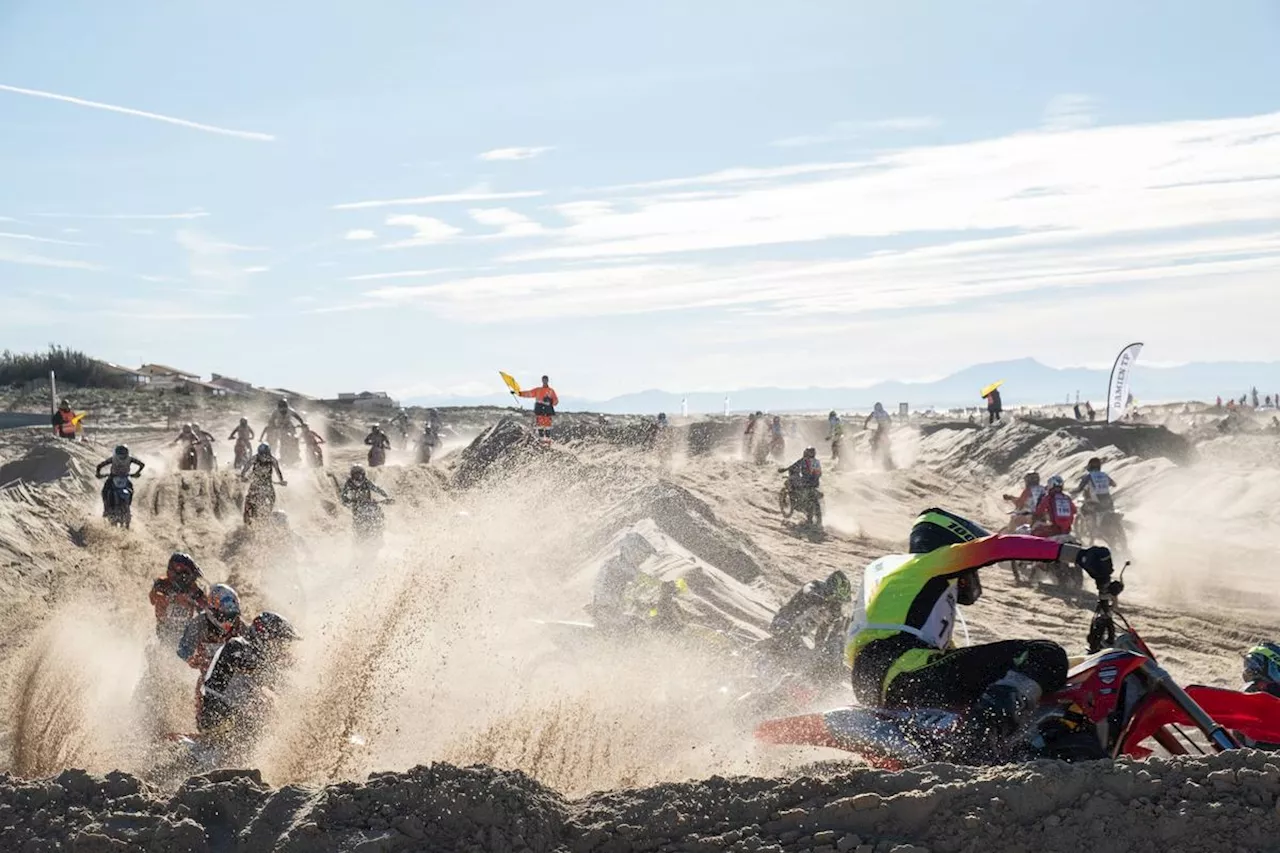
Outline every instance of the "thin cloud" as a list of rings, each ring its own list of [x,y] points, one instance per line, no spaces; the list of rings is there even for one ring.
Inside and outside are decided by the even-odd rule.
[[[435,269],[407,270],[381,273],[373,273],[361,274],[347,277],[347,281],[364,281],[390,279],[427,277],[434,275],[458,272],[460,268],[437,268]]]
[[[92,245],[83,242],[44,237],[22,233],[0,232],[0,238],[69,246],[87,246]]]
[[[392,226],[403,226],[413,228],[416,234],[412,238],[385,244],[382,248],[401,248],[435,244],[444,242],[462,233],[461,229],[437,218],[412,214],[400,214],[386,217],[385,224]]]
[[[28,96],[47,99],[137,117],[216,134],[257,141],[274,141],[275,137],[269,134],[225,128],[126,107],[97,102],[55,93],[0,84],[0,90]]]
[[[1091,96],[1083,94],[1067,93],[1054,96],[1046,106],[1042,119],[1042,129],[1052,132],[1072,131],[1087,128],[1095,124],[1097,116],[1097,102]]]
[[[351,241],[362,241],[375,239],[377,235],[374,231],[367,229],[353,229],[346,232],[344,239]]]
[[[191,220],[203,218],[210,216],[208,212],[198,209],[190,211],[177,213],[149,214],[89,214],[57,212],[53,213],[40,213],[30,214],[33,216],[45,218],[81,219],[100,220]]]
[[[331,206],[330,210],[352,210],[394,206],[428,205],[429,204],[479,202],[514,199],[533,198],[545,195],[542,191],[493,192],[482,190],[468,191],[456,193],[384,200],[373,200],[338,204]]]
[[[532,159],[552,150],[551,145],[541,147],[511,147],[494,149],[477,155],[478,159],[485,161],[515,161]]]
[[[524,237],[542,234],[545,229],[538,223],[526,216],[508,208],[492,208],[488,209],[468,209],[468,214],[477,224],[498,228],[500,233],[492,236],[511,237]]]
[[[4,242],[0,242],[0,262],[42,267],[80,270],[85,271],[100,271],[105,269],[100,265],[84,261],[59,258],[53,258],[23,251],[12,247]]]

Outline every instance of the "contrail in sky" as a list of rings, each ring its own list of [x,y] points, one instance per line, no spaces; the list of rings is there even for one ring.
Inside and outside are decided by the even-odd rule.
[[[139,117],[202,131],[257,141],[275,141],[275,135],[224,128],[125,107],[87,100],[55,93],[0,84],[0,90],[14,93],[64,102],[77,105]]]

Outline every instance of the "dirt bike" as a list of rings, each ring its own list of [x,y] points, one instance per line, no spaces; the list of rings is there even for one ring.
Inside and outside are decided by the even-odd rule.
[[[215,469],[216,465],[216,457],[214,448],[211,440],[203,437],[195,444],[196,456],[197,460],[196,465],[197,470],[206,471],[211,471]]]
[[[279,459],[282,466],[291,467],[297,466],[301,460],[299,442],[296,435],[287,431],[280,430],[279,443],[280,448]]]
[[[785,455],[786,444],[785,439],[782,435],[771,435],[768,447],[768,452],[775,462],[781,462]]]
[[[307,448],[306,460],[309,467],[320,468],[324,466],[324,458],[320,440],[316,434],[308,429],[303,438]]]
[[[370,447],[367,456],[367,462],[369,467],[380,467],[385,465],[387,449],[384,445],[379,444],[375,444]]]
[[[234,466],[237,471],[242,470],[253,454],[253,450],[251,441],[242,439],[237,439],[234,450]]]
[[[179,470],[186,471],[193,471],[198,469],[199,465],[199,458],[197,442],[191,441],[181,450],[179,461]]]
[[[1104,543],[1115,552],[1122,554],[1128,554],[1126,526],[1123,514],[1112,509],[1092,509],[1088,512],[1081,512],[1077,524],[1082,539],[1092,545],[1100,542]]]
[[[386,498],[380,501],[373,499],[358,501],[347,501],[352,508],[353,520],[353,531],[357,542],[365,542],[372,541],[379,545],[382,541],[385,524],[385,514],[381,506],[395,502],[390,498]]]
[[[1010,561],[1010,567],[1016,584],[1034,586],[1039,578],[1046,577],[1052,580],[1055,585],[1065,589],[1078,590],[1082,588],[1084,573],[1078,566],[1066,561],[1060,560],[1050,564],[1031,561]],[[1080,540],[1070,534],[1060,534],[1046,537],[1056,542],[1080,546]],[[1013,532],[1019,535],[1036,535],[1031,524],[1020,524]],[[1026,516],[1017,512],[1009,514],[1014,517]]]
[[[269,518],[275,508],[276,500],[275,485],[287,485],[286,481],[275,484],[270,481],[255,480],[250,483],[245,495],[243,511],[243,520],[246,525],[251,525],[255,520]]]
[[[805,526],[821,528],[823,523],[822,492],[816,488],[806,487],[796,488],[789,479],[780,489],[778,497],[780,509],[784,519],[789,519],[797,509],[806,515]]]
[[[1245,743],[1280,744],[1280,697],[1202,686],[1181,687],[1158,664],[1154,654],[1116,607],[1124,582],[1115,579],[1101,588],[1087,637],[1088,655],[1070,669],[1066,686],[1042,699],[1031,722],[1010,740],[997,744],[976,732],[977,728],[967,720],[968,709],[946,708],[887,709],[851,706],[822,713],[779,718],[761,724],[754,735],[764,743],[824,746],[859,754],[874,766],[893,770],[935,761],[979,765],[1045,758],[1070,761],[1149,756],[1155,751],[1143,743],[1149,739],[1172,755],[1205,752],[1202,743],[1215,752],[1238,748]]]
[[[138,475],[133,474],[128,476],[110,476],[110,485],[104,498],[103,517],[110,525],[129,529],[131,524],[131,505],[133,498],[133,485],[130,481]],[[108,475],[99,474],[97,479],[107,479]]]
[[[895,466],[891,454],[891,445],[888,429],[876,428],[872,434],[870,441],[870,448],[873,460],[879,464],[886,470],[894,470]]]
[[[430,464],[433,452],[438,440],[434,434],[422,436],[417,445],[417,461],[421,464]]]

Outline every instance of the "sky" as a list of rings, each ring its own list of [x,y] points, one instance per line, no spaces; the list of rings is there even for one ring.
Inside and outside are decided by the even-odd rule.
[[[546,372],[561,393],[596,400],[651,387],[675,392],[765,386],[839,386],[936,378],[976,363],[1030,356],[1053,366],[1105,366],[1129,340],[1144,340],[1147,364],[1280,358],[1280,5],[1273,0],[1004,2],[659,0],[636,3],[421,0],[184,3],[11,0],[0,11],[0,347],[23,351],[62,343],[123,364],[155,362],[318,394],[370,389],[410,398],[500,392],[498,369],[531,384]]]

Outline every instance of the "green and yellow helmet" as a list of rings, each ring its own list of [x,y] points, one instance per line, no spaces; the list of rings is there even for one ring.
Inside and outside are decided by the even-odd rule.
[[[923,511],[916,519],[911,529],[909,541],[909,551],[914,554],[927,553],[948,545],[972,541],[990,535],[988,531],[973,522],[944,509],[932,507]]]
[[[1253,683],[1261,681],[1280,683],[1280,644],[1272,642],[1266,642],[1255,646],[1246,652],[1243,664],[1243,678],[1246,683]]]

